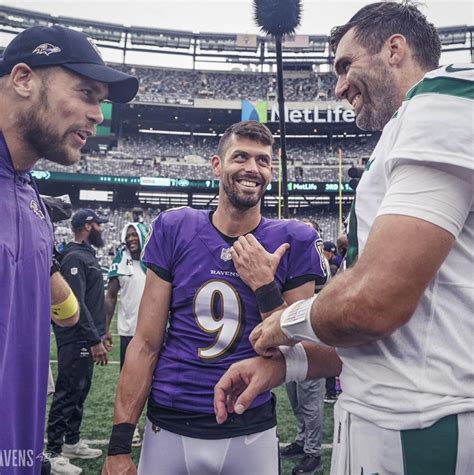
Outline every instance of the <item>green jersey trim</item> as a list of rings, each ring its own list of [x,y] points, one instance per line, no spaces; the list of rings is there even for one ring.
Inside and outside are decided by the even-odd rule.
[[[458,439],[458,422],[457,415],[453,415],[442,418],[429,428],[416,430],[407,430],[401,431],[401,440],[403,453],[404,467],[404,475],[438,475],[455,474],[456,470]]]
[[[355,209],[356,203],[356,199],[355,197],[350,211],[350,213],[348,232],[348,248],[346,256],[346,263],[348,268],[353,266],[357,260],[359,251],[358,246],[357,223],[357,218]]]
[[[408,91],[405,100],[410,100],[414,97],[423,94],[428,94],[426,93],[448,95],[470,99],[474,99],[474,85],[473,81],[458,78],[440,77],[434,78],[425,78]]]

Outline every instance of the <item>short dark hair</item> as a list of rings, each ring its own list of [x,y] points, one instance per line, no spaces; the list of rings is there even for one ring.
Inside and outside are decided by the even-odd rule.
[[[310,224],[318,233],[321,233],[321,229],[318,223],[314,220],[310,218],[304,218],[303,217],[302,222]]]
[[[415,59],[423,69],[430,70],[438,68],[441,51],[441,43],[437,32],[433,24],[428,22],[425,15],[418,10],[416,2],[405,0],[401,2],[378,2],[367,5],[360,9],[346,24],[334,27],[331,31],[330,42],[334,54],[341,39],[350,29],[355,28],[355,38],[371,54],[379,53],[385,41],[393,34],[403,34],[412,50]]]
[[[273,136],[269,129],[264,124],[254,121],[243,121],[234,124],[227,128],[221,138],[218,145],[217,153],[220,157],[224,156],[229,140],[233,135],[250,139],[264,145],[273,146],[274,142]]]

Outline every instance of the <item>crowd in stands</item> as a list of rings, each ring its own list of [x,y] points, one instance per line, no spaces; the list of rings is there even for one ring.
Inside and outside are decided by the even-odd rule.
[[[225,71],[208,71],[165,69],[138,66],[134,67],[120,66],[123,71],[136,75],[140,80],[140,90],[134,102],[144,102],[182,104],[192,104],[194,99],[198,98],[222,100],[274,100],[276,96],[276,78],[274,73],[245,72]],[[284,80],[285,97],[287,101],[298,101],[331,100],[335,99],[334,93],[336,78],[333,73],[299,72],[296,77],[288,73]]]
[[[218,137],[185,137],[161,135],[142,135],[119,139],[118,153],[111,152],[105,156],[84,155],[78,164],[68,167],[40,160],[34,169],[71,173],[105,174],[120,176],[144,176],[195,179],[214,179],[210,164],[210,158],[217,149]],[[342,149],[344,178],[347,178],[346,172],[356,160],[369,156],[375,144],[376,137],[362,138],[364,139],[345,139],[338,142],[316,141],[309,139],[293,139],[288,141],[287,149],[288,159],[288,176],[290,181],[334,181],[338,179],[338,147]],[[278,177],[278,167],[274,166],[274,179]],[[275,148],[275,158],[278,153]]]

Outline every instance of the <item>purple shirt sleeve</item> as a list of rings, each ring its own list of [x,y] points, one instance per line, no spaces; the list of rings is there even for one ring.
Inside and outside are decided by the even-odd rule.
[[[325,277],[325,274],[319,249],[317,245],[319,237],[316,231],[307,225],[300,225],[297,229],[292,232],[292,238],[289,251],[287,279],[284,286],[285,290],[296,287],[310,280],[316,280],[316,276]],[[308,277],[305,279],[300,279],[304,276]],[[294,285],[297,281],[299,285]]]
[[[154,220],[151,227],[151,231],[144,248],[142,260],[145,265],[155,271],[159,270],[164,272],[157,272],[161,277],[168,276],[170,277],[165,279],[171,281],[173,272],[172,265],[174,234],[174,230],[172,224],[169,219],[171,215],[164,211]]]

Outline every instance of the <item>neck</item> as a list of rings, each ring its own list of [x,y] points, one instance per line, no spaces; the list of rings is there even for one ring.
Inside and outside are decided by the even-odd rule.
[[[80,244],[85,241],[88,243],[89,235],[89,233],[80,233],[75,235],[74,242]]]
[[[140,251],[135,251],[130,253],[133,260],[140,260]]]
[[[22,138],[18,129],[16,120],[14,120],[13,113],[7,115],[1,120],[0,118],[0,129],[2,132],[13,162],[13,166],[16,171],[21,171],[29,169],[33,167],[40,157],[36,153],[33,149],[26,144]],[[10,108],[3,109],[4,102],[0,103],[1,110],[14,110],[14,108],[10,106]]]
[[[237,209],[225,200],[219,200],[219,204],[213,216],[212,223],[221,232],[227,236],[231,237],[235,237],[244,235],[255,229],[259,224],[261,219],[260,206],[260,202],[254,207],[244,210]]]
[[[411,88],[420,81],[422,80],[425,75],[428,71],[421,68],[416,62],[412,62],[410,68],[406,68],[400,76],[400,105],[401,105],[406,95]]]

